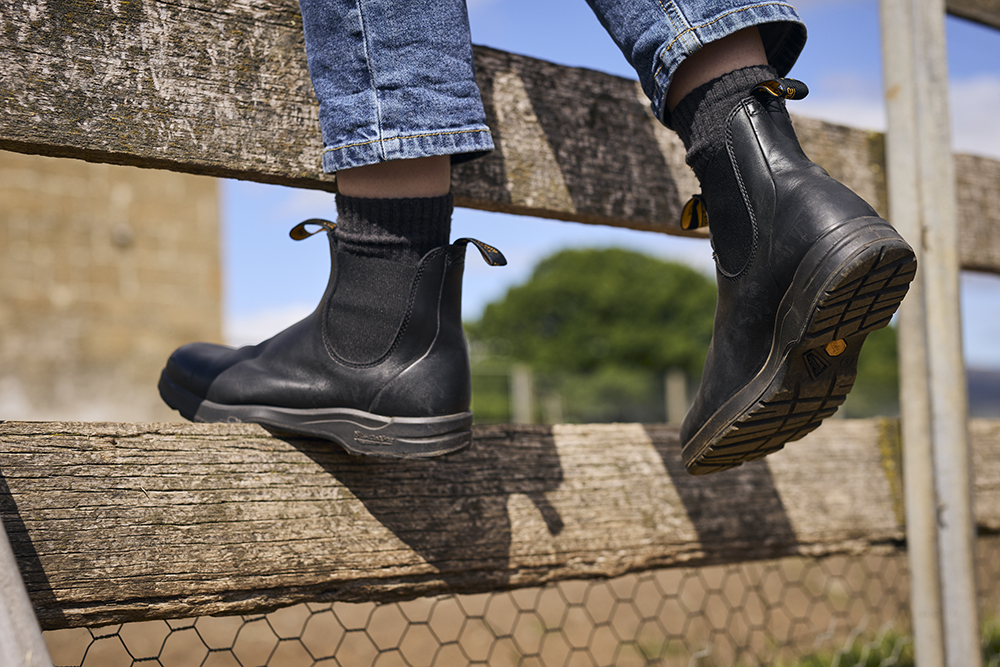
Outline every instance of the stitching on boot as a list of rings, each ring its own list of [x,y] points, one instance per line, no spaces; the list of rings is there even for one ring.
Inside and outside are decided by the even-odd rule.
[[[399,342],[407,330],[412,317],[413,308],[417,286],[425,271],[425,263],[421,262],[419,266],[411,287],[411,292],[407,309],[398,333],[391,345],[384,358],[392,354],[398,346]],[[433,250],[425,256],[425,259],[434,258],[438,254],[445,251],[447,247],[441,247]],[[442,288],[439,288],[435,311],[439,320],[440,318],[441,296],[440,292]],[[442,284],[447,275],[448,263],[446,260],[442,278]]]
[[[328,302],[324,310],[321,326],[322,330],[323,345],[329,355],[343,365],[353,368],[363,369],[378,366],[391,356],[398,346],[400,341],[409,328],[413,310],[417,288],[426,270],[426,262],[422,261],[418,266],[410,287],[406,310],[398,330],[387,351],[375,360],[361,363],[348,360],[336,352],[331,341],[332,336],[329,327],[330,318],[329,313],[333,303],[332,297]],[[425,260],[432,259],[446,248],[435,248],[425,256]]]
[[[442,330],[441,315],[441,304],[444,298],[444,292],[451,266],[456,263],[450,255],[445,258],[445,268],[441,276],[437,291],[437,302],[436,315],[437,325],[433,339],[429,343],[425,352],[411,363],[406,365],[384,383],[372,399],[369,405],[369,411],[377,411],[379,402],[397,379],[404,373],[425,358],[437,342]],[[408,311],[404,323],[404,329],[412,312],[412,306]],[[393,348],[397,345],[394,341]]]
[[[754,98],[746,97],[730,112],[726,122],[726,149],[749,219],[751,227],[751,242],[750,251],[742,268],[733,274],[723,268],[720,258],[716,257],[717,268],[724,277],[735,281],[742,277],[753,264],[758,248],[759,231],[754,210],[747,193],[745,183],[734,153],[732,126],[733,121],[742,110],[750,114]]]

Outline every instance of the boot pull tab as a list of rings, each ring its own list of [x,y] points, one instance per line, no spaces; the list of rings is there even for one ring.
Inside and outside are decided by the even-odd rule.
[[[775,80],[771,80],[765,81],[759,84],[754,88],[754,92],[764,92],[775,98],[791,100],[799,100],[805,98],[809,92],[807,86],[802,82],[794,79],[786,78],[782,78]]]
[[[699,194],[694,194],[688,201],[683,208],[680,223],[681,228],[686,231],[693,231],[700,228],[707,227],[709,223],[708,216],[703,197]]]
[[[337,227],[336,223],[324,219],[314,218],[299,223],[290,230],[289,235],[293,240],[298,241],[304,240],[321,231],[325,230],[332,233]],[[321,228],[309,232],[306,228],[311,225],[315,225]]]
[[[460,238],[452,245],[467,245],[469,242],[475,245],[488,265],[493,266],[505,266],[507,261],[502,253],[497,249],[476,239],[468,238]]]

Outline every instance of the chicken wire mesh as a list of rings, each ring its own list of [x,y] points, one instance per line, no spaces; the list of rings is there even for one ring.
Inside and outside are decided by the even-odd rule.
[[[567,581],[534,588],[475,595],[453,595],[382,604],[368,603],[299,604],[264,615],[195,618],[45,632],[55,666],[111,667],[137,665],[172,667],[307,667],[312,665],[354,667],[424,667],[461,665],[544,666],[656,665],[702,667],[769,665],[780,667],[913,666],[905,551],[877,555],[794,558],[713,567],[661,569],[604,580]],[[984,665],[1000,667],[1000,537],[984,537],[978,541],[978,575],[983,632]]]

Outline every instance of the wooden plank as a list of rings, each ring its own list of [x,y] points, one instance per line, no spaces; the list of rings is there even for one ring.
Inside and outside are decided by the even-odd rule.
[[[996,0],[946,0],[946,9],[948,13],[963,18],[981,23],[994,28],[1000,29],[1000,3]]]
[[[975,521],[980,534],[1000,534],[1000,479],[1000,446],[1000,420],[976,419],[970,421],[970,440],[972,444],[972,463],[974,470],[974,491]]]
[[[322,441],[278,439],[254,425],[0,423],[0,512],[43,627],[54,628],[195,615],[257,612],[305,600],[389,600],[451,592],[472,592],[537,585],[553,580],[614,575],[653,567],[735,562],[797,554],[857,553],[892,549],[903,539],[898,506],[899,485],[892,423],[835,420],[780,454],[716,476],[692,477],[681,466],[676,427],[632,424],[476,427],[474,446],[465,453],[436,461],[401,464],[354,459]],[[1000,526],[1000,468],[979,467],[980,525]],[[1000,422],[973,423],[974,438],[984,460],[1000,461]]]
[[[1000,273],[1000,225],[997,220],[1000,215],[1000,161],[969,155],[955,155],[955,164],[959,242],[959,259],[963,269]]]
[[[334,179],[319,170],[321,145],[316,104],[306,67],[300,17],[295,0],[240,0],[222,4],[199,0],[95,4],[89,0],[29,1],[0,5],[0,71],[18,86],[6,86],[0,96],[0,148],[330,190],[335,188]],[[477,76],[498,149],[492,156],[456,168],[453,188],[459,206],[681,234],[676,223],[681,205],[698,187],[676,136],[655,121],[635,81],[588,70],[567,67],[476,46]],[[885,213],[883,135],[806,119],[796,119],[802,143],[812,157]],[[963,157],[958,164],[958,197],[962,207],[964,267],[1000,272],[1000,188],[990,176],[1000,174],[1000,161]]]
[[[306,67],[300,14],[295,0],[237,0],[225,3],[195,0],[176,3],[159,0],[126,3],[85,0],[27,0],[0,7],[0,69],[4,74],[1,147],[10,150],[240,178],[307,187],[332,188],[332,178],[321,175],[317,167],[321,144],[316,103]]]

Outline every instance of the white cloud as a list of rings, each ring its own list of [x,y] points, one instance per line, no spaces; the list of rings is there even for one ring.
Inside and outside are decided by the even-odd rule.
[[[886,123],[885,105],[882,98],[852,93],[851,94],[831,96],[810,96],[791,107],[792,113],[833,123],[871,130],[885,131]]]
[[[281,213],[283,217],[295,219],[305,219],[313,217],[318,217],[335,220],[336,216],[335,199],[332,193],[318,190],[306,189],[289,189],[287,198],[282,202]]]
[[[1000,159],[1000,122],[997,111],[1000,107],[1000,76],[989,74],[951,82],[950,87],[951,111],[951,121],[953,136],[953,145],[958,152],[978,154]]]
[[[457,209],[452,232],[453,238],[468,236],[481,239],[499,248],[509,260],[507,267],[489,267],[479,260],[478,253],[470,247],[468,251],[463,290],[463,317],[467,320],[477,320],[487,304],[502,297],[508,289],[527,280],[540,260],[564,248],[590,247],[595,248],[622,247],[686,264],[714,278],[714,263],[708,241],[606,226],[572,223],[462,209]]]

